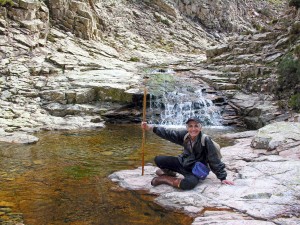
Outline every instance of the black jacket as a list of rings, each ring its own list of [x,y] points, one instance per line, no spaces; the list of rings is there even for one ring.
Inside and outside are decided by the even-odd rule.
[[[185,130],[180,131],[178,130],[172,130],[166,129],[162,127],[154,127],[153,132],[160,137],[170,141],[176,144],[183,146],[183,153],[178,156],[179,161],[186,170],[191,171],[194,165],[197,161],[201,162],[209,166],[212,171],[221,181],[226,179],[227,174],[225,170],[225,164],[221,162],[218,156],[215,148],[210,138],[206,136],[205,142],[205,146],[202,146],[201,141],[202,131],[198,136],[191,152],[190,153],[188,145],[190,145],[189,136],[185,141],[184,138],[188,132]]]

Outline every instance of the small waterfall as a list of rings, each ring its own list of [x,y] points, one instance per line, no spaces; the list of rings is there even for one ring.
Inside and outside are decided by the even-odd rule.
[[[205,98],[202,94],[202,90],[200,88],[194,95],[181,93],[176,91],[171,92],[167,92],[161,97],[150,96],[150,107],[148,110],[151,116],[150,123],[154,124],[167,125],[184,125],[186,120],[190,117],[198,117],[202,121],[203,125],[220,126],[222,118],[219,109],[215,106],[211,100]]]
[[[208,94],[205,92],[206,88],[199,85],[185,83],[187,81],[175,80],[171,79],[170,74],[161,74],[160,77],[155,79],[156,80],[155,85],[152,84],[150,98],[149,107],[147,113],[152,124],[167,125],[173,125],[180,126],[185,125],[185,121],[190,117],[198,117],[204,126],[222,126],[222,121],[221,112],[219,107],[215,106],[213,102],[208,98]],[[156,81],[160,79],[160,83]],[[157,88],[154,91],[153,88]]]

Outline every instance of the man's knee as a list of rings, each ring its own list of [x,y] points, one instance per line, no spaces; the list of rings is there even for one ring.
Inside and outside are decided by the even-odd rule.
[[[161,156],[155,156],[154,161],[157,166],[160,167],[162,160],[163,157]]]
[[[159,156],[155,156],[154,159],[155,164],[159,167],[163,164],[165,160],[163,159],[166,157],[162,156],[158,155]]]
[[[196,180],[183,179],[180,184],[180,189],[185,190],[190,190],[194,188],[195,188],[199,181],[195,179]]]

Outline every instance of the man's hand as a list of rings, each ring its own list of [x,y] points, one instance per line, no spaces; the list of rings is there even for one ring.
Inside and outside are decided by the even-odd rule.
[[[153,129],[154,128],[146,123],[148,122],[142,122],[141,124],[141,128],[144,130],[148,131]]]
[[[234,185],[234,182],[227,180],[223,180],[221,183],[223,184]]]

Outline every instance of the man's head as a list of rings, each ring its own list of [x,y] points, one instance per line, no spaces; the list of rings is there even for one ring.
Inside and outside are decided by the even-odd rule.
[[[200,132],[202,127],[201,122],[197,117],[193,117],[189,118],[186,122],[186,124],[187,130],[188,132],[191,137],[191,138],[195,138]]]
[[[201,124],[201,122],[199,118],[195,117],[190,117],[186,122],[187,125],[190,121],[194,121],[200,124]]]

